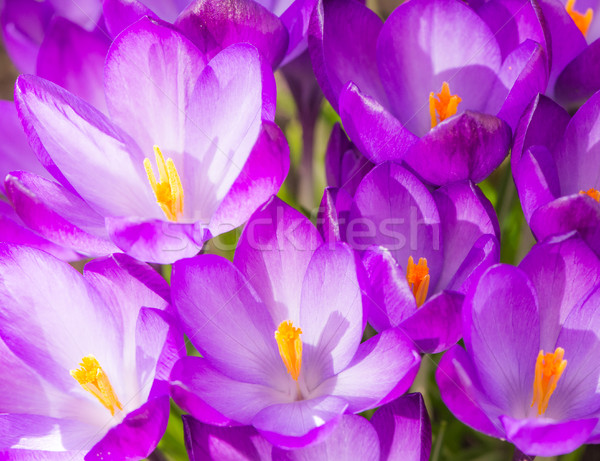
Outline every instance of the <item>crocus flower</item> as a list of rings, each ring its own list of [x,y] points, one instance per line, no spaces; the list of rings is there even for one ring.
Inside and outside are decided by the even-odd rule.
[[[343,415],[338,425],[324,441],[312,446],[291,451],[275,447],[260,435],[256,430],[249,426],[226,428],[204,424],[189,416],[183,416],[186,446],[191,461],[233,459],[247,461],[252,460],[269,461],[273,460],[308,461],[314,460],[331,461],[359,460],[370,461],[404,460],[409,461],[428,461],[431,447],[431,427],[426,409],[421,394],[409,394],[379,408],[369,421],[357,415]]]
[[[513,174],[525,217],[539,242],[550,236],[578,230],[591,247],[600,254],[600,192],[600,181],[598,177],[600,164],[600,91],[588,100],[571,119],[561,107],[546,97],[540,96],[532,102],[520,124],[511,160]]]
[[[16,102],[29,139],[39,158],[58,183],[25,172],[14,172],[6,181],[7,194],[25,223],[50,240],[86,254],[103,254],[120,249],[141,260],[164,263],[195,254],[207,239],[241,225],[257,207],[279,188],[287,172],[289,162],[286,143],[281,132],[274,123],[275,90],[272,72],[263,65],[255,48],[246,44],[232,45],[209,61],[187,38],[170,28],[142,19],[121,34],[110,48],[105,67],[105,90],[110,119],[82,100],[45,80],[32,76],[21,76],[16,85]]]
[[[182,340],[171,320],[168,285],[153,269],[124,255],[117,255],[87,263],[83,276],[68,265],[41,251],[21,246],[0,244],[0,361],[2,366],[0,408],[0,457],[7,459],[139,459],[148,455],[155,447],[165,430],[169,413],[168,385],[165,380],[182,347]]]
[[[391,401],[408,389],[418,369],[420,357],[407,337],[397,329],[389,329],[361,344],[365,319],[361,297],[361,275],[357,271],[353,251],[343,243],[324,243],[313,225],[301,214],[275,198],[254,214],[244,229],[232,262],[216,255],[204,255],[178,261],[172,266],[172,295],[185,332],[203,357],[184,357],[175,366],[171,375],[172,396],[179,405],[200,421],[220,425],[236,424],[251,425],[276,446],[296,448],[320,441],[334,428],[344,413],[356,413]]]
[[[346,208],[342,214],[335,207],[340,206],[340,194],[324,198],[320,219],[325,237],[329,240],[342,239],[359,251],[371,282],[369,322],[378,331],[399,326],[411,337],[423,352],[439,352],[453,345],[461,336],[461,307],[464,293],[488,267],[499,261],[499,226],[492,206],[477,187],[468,180],[441,187],[432,193],[412,174],[398,164],[388,162],[377,166],[364,177],[349,204],[342,203]],[[339,222],[346,217],[348,222]]]
[[[436,374],[443,401],[458,419],[477,430],[495,437],[506,439],[528,455],[551,456],[571,452],[584,443],[598,443],[600,438],[598,405],[600,401],[598,382],[600,374],[598,323],[600,319],[600,263],[597,257],[576,233],[534,246],[518,267],[499,265],[490,268],[467,293],[463,309],[464,347],[456,345],[443,356]]]
[[[425,181],[437,185],[468,179],[477,182],[488,176],[507,154],[511,139],[511,127],[515,126],[523,110],[535,94],[545,89],[547,68],[546,55],[541,45],[531,40],[515,45],[505,57],[499,43],[484,20],[462,2],[455,0],[421,0],[406,2],[399,6],[383,24],[375,14],[358,1],[322,0],[313,13],[310,29],[309,46],[316,76],[326,97],[339,112],[346,131],[362,153],[375,163],[391,160],[403,161]]]

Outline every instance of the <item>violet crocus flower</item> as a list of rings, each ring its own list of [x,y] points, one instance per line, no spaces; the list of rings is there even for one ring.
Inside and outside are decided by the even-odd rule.
[[[274,197],[270,202],[252,216],[241,235],[233,263],[219,256],[205,255],[178,261],[172,266],[172,296],[185,332],[203,357],[184,357],[175,366],[171,375],[171,393],[176,402],[194,417],[206,423],[221,425],[239,424],[252,426],[274,445],[295,448],[318,442],[331,432],[344,413],[357,413],[393,400],[409,388],[420,364],[420,356],[406,336],[397,329],[389,329],[360,344],[366,319],[361,298],[361,275],[357,270],[353,251],[343,243],[324,243],[309,219]]]
[[[597,443],[600,439],[598,383],[600,372],[597,350],[599,344],[598,325],[600,318],[600,260],[576,233],[534,246],[518,267],[499,265],[490,268],[467,293],[463,309],[464,347],[456,345],[442,357],[436,376],[443,400],[456,417],[466,424],[483,433],[509,441],[527,455],[553,456],[570,452],[585,443]]]
[[[394,326],[402,328],[423,352],[434,353],[447,349],[461,338],[461,309],[464,293],[488,267],[499,261],[499,225],[491,204],[473,183],[465,181],[442,187],[431,193],[415,176],[398,164],[386,162],[374,168],[363,178],[349,204],[339,190],[335,196],[326,191],[319,218],[322,232],[327,240],[343,240],[359,251],[371,284],[369,299],[372,305],[369,311],[369,322],[378,332]]]
[[[589,99],[571,119],[559,105],[541,95],[532,102],[520,123],[511,159],[513,175],[525,217],[537,239],[541,241],[550,236],[577,230],[594,250],[600,254],[600,192],[600,180],[598,176],[600,167],[600,92]]]
[[[70,266],[41,251],[22,246],[0,244],[0,363],[5,371],[0,378],[0,457],[10,459],[139,459],[148,455],[156,446],[166,427],[169,414],[168,384],[165,380],[183,348],[182,338],[171,318],[168,284],[152,268],[125,255],[118,255],[90,262],[86,266],[83,276]]]
[[[515,126],[523,110],[535,94],[545,90],[547,72],[546,55],[541,45],[531,40],[518,44],[504,57],[501,45],[483,19],[464,3],[456,0],[420,0],[405,2],[397,8],[383,24],[376,14],[356,0],[322,0],[313,13],[310,29],[309,46],[316,76],[326,97],[340,114],[347,133],[363,154],[376,163],[391,160],[404,162],[426,182],[437,185],[468,179],[477,182],[488,176],[501,162],[506,155],[511,141],[511,127]]]
[[[249,426],[226,428],[204,424],[189,416],[183,416],[186,446],[191,461],[233,459],[244,461],[270,461],[274,460],[303,461],[321,460],[326,461],[392,461],[396,460],[415,461],[428,461],[431,448],[431,427],[423,399],[420,394],[409,394],[379,408],[369,421],[358,415],[343,415],[338,425],[325,440],[312,446],[295,450],[287,450],[275,447],[260,435],[256,430]]]
[[[16,102],[30,142],[39,158],[58,183],[24,172],[14,172],[5,180],[7,193],[17,212],[26,224],[50,240],[85,254],[106,254],[120,249],[141,260],[165,263],[196,254],[206,240],[242,224],[256,208],[278,190],[286,175],[289,162],[287,147],[282,133],[273,122],[275,106],[275,87],[272,73],[261,61],[255,47],[240,43],[227,48],[208,61],[196,47],[178,32],[143,18],[121,34],[111,47],[105,66],[105,88],[110,118],[82,100],[45,80],[32,76],[21,76],[16,83]]]

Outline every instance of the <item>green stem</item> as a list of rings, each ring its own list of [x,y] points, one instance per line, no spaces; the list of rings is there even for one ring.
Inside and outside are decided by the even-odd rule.
[[[447,425],[447,422],[445,421],[441,421],[440,428],[437,435],[433,449],[431,454],[430,461],[439,461],[444,437]]]
[[[167,459],[157,447],[148,457],[147,460],[150,461],[168,461]]]
[[[513,461],[533,461],[535,458],[535,456],[531,456],[527,455],[522,452],[516,447],[515,448],[513,457]]]

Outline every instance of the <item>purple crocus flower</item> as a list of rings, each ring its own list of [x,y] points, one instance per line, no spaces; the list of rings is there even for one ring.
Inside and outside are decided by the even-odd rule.
[[[588,100],[571,119],[559,105],[541,95],[531,103],[519,126],[511,160],[513,174],[525,217],[537,239],[541,241],[550,236],[577,230],[594,250],[600,254],[600,192],[600,181],[598,177],[600,164],[600,91]]]
[[[83,276],[70,266],[41,251],[22,246],[0,244],[0,363],[5,371],[0,378],[0,457],[12,459],[139,459],[148,455],[156,446],[166,428],[169,412],[168,375],[183,346],[181,336],[171,320],[168,285],[152,268],[125,255],[117,255],[87,263]]]
[[[52,182],[26,172],[13,172],[6,181],[7,193],[19,215],[27,225],[50,240],[85,254],[106,254],[120,249],[141,260],[165,263],[196,254],[205,240],[242,224],[257,207],[278,190],[286,175],[289,162],[286,144],[282,133],[273,122],[275,106],[275,87],[272,73],[261,61],[255,48],[244,43],[226,48],[209,61],[182,34],[144,18],[121,34],[110,48],[105,67],[105,88],[110,119],[82,100],[45,80],[32,76],[20,76],[16,85],[17,106],[31,144],[40,160],[59,183]]]
[[[598,386],[600,371],[597,355],[600,314],[600,260],[576,233],[534,246],[518,267],[499,265],[490,268],[467,293],[463,310],[463,320],[465,348],[456,345],[442,357],[436,376],[443,400],[458,419],[479,431],[495,437],[506,439],[528,455],[553,456],[570,452],[585,443],[597,443],[600,439],[598,406],[600,401]]]
[[[358,1],[322,0],[313,13],[309,46],[316,75],[326,97],[339,112],[346,131],[362,153],[375,163],[391,160],[403,161],[425,181],[437,185],[468,179],[477,182],[488,176],[501,162],[506,155],[511,141],[511,127],[515,126],[523,110],[535,94],[545,90],[547,69],[546,55],[541,45],[531,40],[518,44],[504,57],[501,46],[484,20],[465,4],[457,0],[415,0],[400,5],[383,24],[375,14]]]
[[[344,413],[357,413],[393,400],[408,389],[419,367],[420,357],[406,335],[396,329],[389,329],[361,344],[361,339],[366,319],[361,298],[361,274],[357,272],[353,251],[343,243],[324,243],[309,219],[274,197],[270,202],[252,216],[241,235],[233,263],[215,255],[203,255],[175,262],[172,274],[172,295],[185,332],[203,357],[184,357],[175,366],[171,375],[172,396],[179,405],[200,421],[220,425],[238,424],[254,426],[269,442],[282,447],[297,448],[320,441],[334,428]]]
[[[244,461],[270,461],[274,460],[305,461],[317,460],[328,461],[351,461],[355,460],[374,461],[391,461],[395,460],[418,461],[428,461],[431,447],[431,427],[423,399],[420,394],[409,394],[379,408],[369,421],[360,416],[347,414],[342,416],[338,425],[325,440],[312,446],[291,451],[275,447],[250,426],[226,428],[204,424],[189,416],[184,416],[184,424],[186,447],[191,461],[233,459]]]
[[[423,352],[439,352],[453,345],[461,336],[461,307],[464,293],[488,267],[499,261],[499,228],[496,216],[490,203],[473,183],[465,181],[441,187],[432,193],[411,173],[398,164],[386,162],[374,168],[363,178],[349,204],[339,190],[335,196],[326,194],[321,211],[322,232],[328,240],[342,239],[359,251],[371,283],[369,299],[373,305],[369,310],[369,322],[378,331],[399,326],[411,337]]]

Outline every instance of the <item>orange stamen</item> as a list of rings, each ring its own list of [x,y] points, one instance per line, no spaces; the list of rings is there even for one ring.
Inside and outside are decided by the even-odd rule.
[[[157,182],[152,168],[151,162],[149,158],[144,158],[144,165],[149,182],[159,205],[167,218],[171,221],[176,222],[183,213],[183,189],[179,175],[172,159],[170,158],[165,162],[163,155],[158,146],[154,146],[155,158],[159,173],[159,182]]]
[[[93,355],[89,355],[82,358],[80,365],[80,369],[71,370],[70,374],[84,389],[96,397],[100,402],[104,406],[110,411],[114,417],[116,410],[122,410],[123,408],[106,374],[99,364],[98,360]]]
[[[441,92],[437,94],[437,99],[433,92],[430,93],[429,98],[429,106],[431,121],[431,128],[433,128],[437,125],[438,121],[441,122],[450,117],[456,114],[458,104],[463,100],[457,95],[451,95],[448,83],[443,81]]]
[[[582,195],[587,195],[593,199],[598,202],[600,202],[600,191],[594,188],[591,188],[587,191],[580,190],[582,191],[578,192]]]
[[[294,327],[292,321],[283,321],[275,332],[275,336],[279,349],[280,355],[288,371],[294,380],[297,381],[299,376],[302,363],[302,341],[300,338],[300,334],[302,334],[302,329]]]
[[[564,349],[557,347],[554,353],[550,353],[544,354],[543,350],[540,350],[535,365],[535,376],[533,386],[533,397],[531,407],[537,404],[538,408],[538,416],[544,414],[547,409],[550,398],[556,388],[558,381],[567,365],[567,361],[563,359],[564,355]]]
[[[428,293],[429,284],[430,280],[429,269],[427,265],[427,260],[421,257],[416,265],[412,256],[408,257],[407,274],[406,276],[409,286],[413,293],[418,307],[422,306],[424,303]]]
[[[574,9],[575,3],[576,0],[568,0],[565,7],[566,10],[574,22],[575,24],[585,37],[587,34],[588,30],[593,18],[593,11],[590,7],[586,11],[584,15]]]

